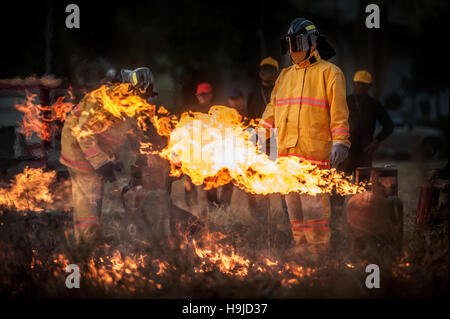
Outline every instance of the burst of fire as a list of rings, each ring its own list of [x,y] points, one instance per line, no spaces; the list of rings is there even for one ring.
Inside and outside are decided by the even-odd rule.
[[[352,184],[346,176],[335,169],[322,169],[317,166],[293,156],[279,158],[274,162],[264,153],[259,152],[257,146],[250,140],[250,134],[247,130],[248,126],[243,123],[240,114],[234,109],[223,106],[212,106],[208,113],[184,113],[175,124],[175,128],[170,132],[169,146],[159,154],[173,163],[171,173],[177,176],[185,174],[190,176],[194,184],[198,185],[205,184],[207,189],[223,185],[231,181],[236,185],[248,192],[260,194],[299,192],[308,194],[331,193],[334,189],[338,194],[345,195],[353,194],[365,191],[364,186]]]
[[[24,103],[15,105],[16,109],[24,113],[22,121],[20,124],[20,132],[25,135],[26,138],[30,138],[34,135],[45,141],[50,141],[52,137],[52,124],[57,121],[64,122],[69,111],[71,111],[74,105],[73,103],[65,100],[65,96],[60,96],[52,106],[45,106],[35,103],[36,94],[27,94],[27,98]],[[73,95],[69,89],[68,93],[71,99],[73,99]]]
[[[23,172],[15,176],[14,179],[7,188],[0,188],[0,207],[18,211],[43,211],[50,208],[54,201],[54,197],[51,191],[51,185],[56,181],[56,172],[54,171],[46,172],[39,168],[38,169],[26,167]]]
[[[84,98],[91,101],[95,108],[89,110],[80,110],[82,115],[88,115],[88,121],[81,127],[75,127],[73,131],[74,135],[81,137],[102,133],[112,126],[116,121],[128,118],[135,118],[139,126],[143,131],[147,130],[149,121],[155,125],[152,120],[154,118],[156,107],[152,105],[135,93],[130,84],[123,83],[118,85],[102,85],[97,89],[90,92]],[[158,112],[164,113],[164,109],[160,109]]]

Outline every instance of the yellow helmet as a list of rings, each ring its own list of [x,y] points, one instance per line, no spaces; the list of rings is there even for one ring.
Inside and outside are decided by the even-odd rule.
[[[271,57],[267,57],[263,59],[262,59],[260,63],[260,67],[264,66],[265,65],[269,65],[274,67],[278,70],[277,71],[279,70],[279,65],[277,61]]]
[[[372,82],[372,77],[370,73],[368,71],[364,70],[360,70],[356,72],[353,79],[354,82],[361,82],[369,84],[373,83]]]

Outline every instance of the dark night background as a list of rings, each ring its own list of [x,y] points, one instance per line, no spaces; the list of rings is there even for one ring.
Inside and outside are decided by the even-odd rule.
[[[111,66],[116,69],[150,66],[156,77],[156,85],[160,93],[159,103],[174,111],[194,103],[194,86],[201,81],[210,81],[215,89],[217,102],[225,103],[227,94],[232,87],[240,87],[247,93],[258,80],[256,71],[261,58],[270,55],[279,60],[283,66],[288,66],[289,58],[280,56],[279,39],[286,31],[292,19],[300,16],[308,18],[316,24],[321,32],[329,36],[338,53],[331,61],[343,70],[347,79],[347,92],[352,93],[351,80],[355,71],[362,68],[368,69],[374,76],[374,86],[371,93],[385,104],[392,116],[445,128],[448,117],[448,63],[445,32],[448,28],[448,0],[425,1],[421,0],[405,1],[314,1],[310,0],[298,1],[134,1],[74,1],[80,6],[81,29],[66,29],[65,22],[67,15],[65,8],[71,1],[49,1],[3,3],[1,12],[2,50],[0,78],[26,77],[35,74],[39,76],[51,74],[73,85],[96,86]],[[367,15],[364,10],[368,3],[378,3],[381,13],[381,29],[369,29],[363,24]]]
[[[268,271],[267,276],[253,275],[248,282],[207,271],[198,276],[193,257],[178,250],[164,252],[162,258],[179,261],[163,280],[164,290],[155,290],[152,279],[151,290],[132,294],[125,276],[116,281],[113,292],[99,280],[86,280],[87,290],[68,290],[61,279],[64,272],[53,278],[52,254],[67,246],[65,231],[74,225],[61,208],[22,216],[0,206],[0,273],[0,297],[27,298],[96,298],[133,296],[139,298],[269,298],[353,298],[418,298],[448,295],[448,119],[449,114],[448,61],[448,36],[449,0],[364,0],[342,1],[334,0],[226,1],[96,1],[76,0],[66,1],[46,0],[29,2],[17,1],[2,1],[0,8],[1,49],[0,68],[0,195],[7,199],[15,177],[28,167],[56,171],[61,185],[71,197],[67,168],[59,162],[62,122],[52,121],[52,140],[48,142],[35,137],[25,138],[21,128],[23,114],[14,107],[27,99],[26,92],[36,94],[35,104],[52,105],[59,96],[68,96],[67,88],[72,87],[76,97],[71,103],[76,104],[86,91],[97,88],[111,69],[150,67],[156,77],[156,89],[160,94],[156,103],[177,114],[195,104],[195,86],[207,80],[213,85],[216,103],[226,104],[229,90],[240,87],[246,96],[259,81],[257,70],[261,59],[270,55],[286,67],[290,65],[289,57],[280,55],[280,40],[294,18],[303,17],[313,21],[321,33],[327,35],[338,54],[331,59],[345,74],[348,94],[353,93],[352,80],[356,70],[365,69],[372,73],[374,81],[370,93],[384,105],[395,124],[394,132],[383,143],[375,156],[374,167],[392,166],[399,178],[392,187],[398,195],[388,197],[402,203],[404,233],[391,232],[403,236],[402,268],[408,262],[412,267],[402,269],[409,277],[398,277],[378,292],[364,290],[363,281],[359,282],[352,267],[344,266],[345,253],[336,255],[339,273],[329,266],[318,281],[305,281],[288,292],[281,284],[284,274]],[[206,229],[230,234],[236,253],[251,252],[251,257],[276,247],[282,253],[291,241],[291,226],[278,193],[266,223],[253,218],[245,191],[235,188],[233,203],[228,210],[214,209]],[[437,191],[428,178],[433,171],[447,184],[438,216],[443,221],[421,233],[416,232],[416,218],[427,194],[431,208]],[[106,230],[116,237],[124,226],[122,216],[129,215],[119,191],[112,191],[119,184],[107,183],[102,222]],[[381,29],[367,29],[365,7],[372,3],[380,7]],[[65,24],[67,4],[76,3],[80,9],[80,29],[68,29]],[[176,206],[190,210],[185,204],[184,179],[173,182],[171,199]],[[50,77],[56,78],[56,88],[44,83]],[[58,204],[71,204],[67,197],[60,197]],[[134,159],[130,155],[124,167],[129,169]],[[29,247],[38,247],[39,259],[35,260],[35,250]],[[343,236],[352,239],[346,226]],[[152,267],[145,267],[143,273],[153,272]],[[69,219],[53,223],[58,216]],[[186,270],[188,280],[184,279],[180,271]],[[344,226],[345,215],[338,211]]]

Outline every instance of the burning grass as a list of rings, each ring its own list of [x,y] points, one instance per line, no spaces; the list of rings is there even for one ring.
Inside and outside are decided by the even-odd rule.
[[[448,284],[448,222],[415,234],[411,228],[406,228],[403,255],[391,265],[380,265],[382,287],[377,291],[365,288],[365,266],[374,261],[352,259],[347,248],[346,227],[343,232],[343,240],[334,247],[333,253],[325,259],[315,263],[300,255],[294,256],[290,254],[291,240],[286,217],[281,209],[279,196],[272,195],[268,223],[262,222],[250,214],[245,204],[245,192],[236,189],[230,208],[213,207],[205,220],[206,228],[195,236],[180,234],[170,242],[161,242],[151,246],[121,239],[120,228],[125,213],[117,209],[103,212],[101,223],[108,242],[100,246],[88,258],[83,258],[66,242],[65,231],[72,228],[72,213],[60,211],[21,212],[5,208],[0,215],[0,293],[1,297],[66,298],[251,298],[362,298],[395,297],[428,297],[441,295]],[[64,283],[68,274],[64,271],[69,263],[79,264],[82,276],[80,289],[67,289]],[[173,187],[172,196],[176,205],[181,203],[183,182],[179,181]],[[110,196],[108,200],[112,202],[108,207],[120,207],[117,198]],[[383,260],[382,256],[373,256],[375,261]],[[405,218],[413,218],[413,214],[407,213]],[[60,199],[56,198],[53,204],[57,206]],[[13,182],[7,190],[18,184]],[[409,225],[409,220],[405,220],[405,225]]]
[[[274,206],[269,217],[272,221],[268,226],[254,221],[243,206],[240,211],[233,206],[226,208],[213,208],[206,220],[206,229],[195,235],[180,234],[169,243],[161,242],[151,246],[122,240],[118,231],[88,257],[81,257],[65,240],[64,231],[72,227],[71,213],[43,212],[30,212],[25,216],[14,211],[4,210],[0,217],[0,295],[4,297],[63,298],[309,298],[427,297],[441,294],[448,279],[444,271],[448,269],[448,234],[443,224],[427,234],[432,237],[432,241],[415,236],[405,245],[403,254],[390,269],[381,266],[382,288],[376,291],[365,288],[365,265],[372,261],[350,261],[344,242],[327,258],[318,263],[311,262],[300,255],[294,256],[289,254],[290,240],[285,227],[285,216]],[[65,285],[67,265],[72,263],[79,265],[81,270],[81,289],[68,289]],[[101,224],[108,233],[123,219],[122,213],[104,212]]]
[[[0,207],[20,212],[32,211],[36,212],[53,210],[54,209],[59,209],[70,210],[70,183],[64,182],[60,183],[56,183],[56,171],[45,171],[39,168],[32,168],[26,167],[23,172],[15,176],[8,186],[0,188]]]

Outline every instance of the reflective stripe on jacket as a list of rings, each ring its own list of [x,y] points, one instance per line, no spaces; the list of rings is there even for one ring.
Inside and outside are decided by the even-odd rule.
[[[345,79],[341,70],[333,64],[320,58],[319,53],[315,50],[309,59],[282,70],[273,89],[270,102],[266,107],[259,125],[267,129],[276,127],[277,133],[278,156],[298,156],[320,166],[329,167],[329,158],[332,145],[338,143],[350,147],[349,136],[348,111],[346,96]]]

